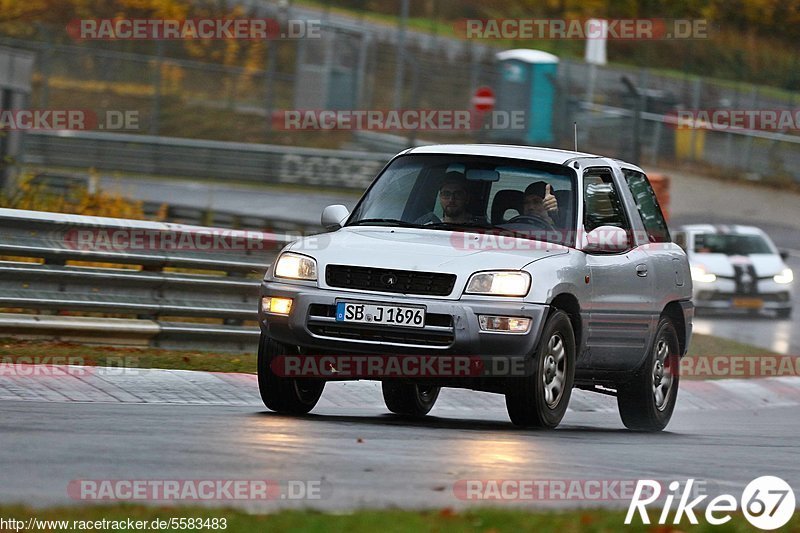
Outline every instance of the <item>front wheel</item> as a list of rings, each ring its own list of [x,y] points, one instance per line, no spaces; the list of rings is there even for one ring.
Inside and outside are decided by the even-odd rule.
[[[440,391],[440,387],[428,385],[421,385],[410,383],[401,383],[385,381],[382,384],[382,390],[384,401],[388,409],[395,414],[412,417],[421,417],[426,415],[433,407],[438,397]]]
[[[792,308],[786,308],[784,309],[777,309],[776,314],[777,318],[782,319],[786,319],[791,318],[792,312]]]
[[[574,380],[576,349],[573,329],[568,315],[560,310],[553,310],[547,320],[543,329],[538,349],[533,359],[533,371],[530,376],[515,378],[506,394],[506,404],[509,417],[515,425],[553,429],[558,426],[566,412]]]
[[[650,432],[661,431],[666,427],[672,415],[677,399],[679,384],[679,344],[676,331],[670,319],[662,317],[658,325],[654,342],[644,363],[631,381],[618,386],[617,395],[619,411],[624,425],[631,430]]]
[[[270,338],[262,332],[261,334],[258,352],[258,380],[260,395],[265,406],[275,412],[287,414],[306,414],[314,408],[320,398],[326,383],[322,380],[290,378],[282,377],[275,373],[272,364],[278,356],[297,355],[297,348],[280,343]]]

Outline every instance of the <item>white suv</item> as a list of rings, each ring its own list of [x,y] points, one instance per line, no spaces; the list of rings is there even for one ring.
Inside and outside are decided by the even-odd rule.
[[[541,148],[489,145],[441,145],[408,149],[389,161],[350,214],[344,206],[328,206],[321,219],[330,232],[301,239],[287,246],[264,275],[260,310],[259,386],[264,403],[269,409],[286,413],[305,414],[315,406],[327,380],[367,378],[381,380],[387,409],[404,416],[424,416],[433,406],[442,386],[504,393],[510,419],[518,425],[554,428],[564,416],[573,387],[616,395],[624,425],[635,430],[663,430],[670,418],[677,398],[679,358],[686,353],[691,334],[693,310],[691,277],[684,250],[673,244],[653,190],[641,168],[619,161],[583,153]],[[402,360],[467,361],[467,373],[411,372],[390,375],[380,362],[358,372],[342,371],[358,357]]]

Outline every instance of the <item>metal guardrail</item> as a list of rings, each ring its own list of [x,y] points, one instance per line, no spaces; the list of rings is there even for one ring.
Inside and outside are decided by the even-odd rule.
[[[106,342],[171,347],[231,350],[254,350],[258,340],[257,309],[260,277],[278,252],[291,238],[284,235],[252,231],[7,209],[0,209],[0,305],[0,336],[39,337],[79,340],[92,339]]]
[[[30,164],[83,169],[92,167],[99,170],[181,177],[227,179],[269,184],[299,184],[364,190],[393,154],[352,151],[290,147],[282,146],[164,137],[118,133],[73,131],[30,131],[25,135],[23,163]]]
[[[208,207],[198,207],[170,204],[166,202],[142,201],[142,210],[148,219],[196,226],[209,225],[226,228],[263,231],[297,235],[318,233],[324,230],[320,224],[297,222],[299,221],[219,210]],[[68,196],[81,191],[94,192],[97,185],[93,185],[90,176],[84,173],[68,174],[64,173],[42,172],[35,175],[30,183],[36,187],[43,187],[45,194]]]

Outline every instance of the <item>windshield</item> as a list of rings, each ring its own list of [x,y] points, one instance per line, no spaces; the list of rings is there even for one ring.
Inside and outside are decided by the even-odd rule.
[[[770,254],[774,253],[768,242],[761,235],[723,234],[698,234],[695,238],[694,252],[699,253],[713,253],[731,255]]]
[[[463,155],[410,155],[396,158],[380,176],[359,203],[346,225],[379,225],[451,230],[469,232],[507,234],[525,238],[569,245],[575,229],[575,175],[569,168],[559,165],[510,159]]]

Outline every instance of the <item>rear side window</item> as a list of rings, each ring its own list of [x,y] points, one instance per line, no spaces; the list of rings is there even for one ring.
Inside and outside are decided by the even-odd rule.
[[[637,208],[648,236],[649,242],[654,243],[670,242],[671,240],[668,228],[654,191],[647,178],[643,173],[634,170],[624,169],[623,171],[628,186],[635,200]]]
[[[589,168],[584,174],[584,227],[587,232],[604,225],[618,227],[630,231],[626,216],[612,178],[611,170],[604,168]]]

